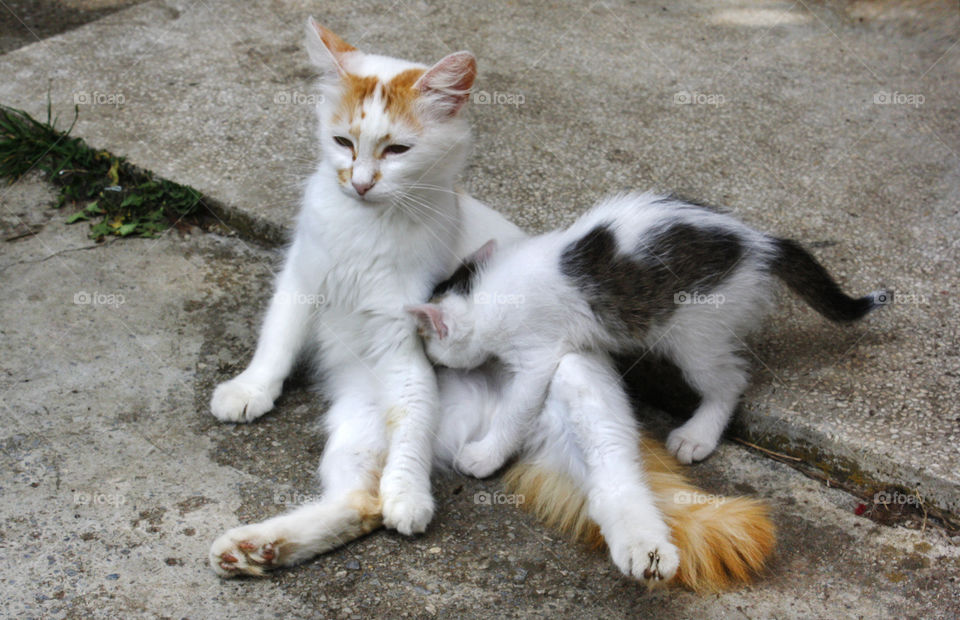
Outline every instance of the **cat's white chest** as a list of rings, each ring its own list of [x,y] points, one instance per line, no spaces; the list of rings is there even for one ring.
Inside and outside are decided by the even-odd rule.
[[[295,247],[291,249],[291,255],[302,278],[324,298],[327,309],[345,312],[388,311],[394,308],[402,316],[402,305],[424,301],[435,281],[446,273],[455,258],[440,236],[451,236],[450,232],[435,231],[383,206],[360,206],[317,182],[308,188],[304,210],[298,223]]]

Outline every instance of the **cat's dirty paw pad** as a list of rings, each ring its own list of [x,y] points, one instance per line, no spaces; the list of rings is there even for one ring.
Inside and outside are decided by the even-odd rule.
[[[457,471],[477,478],[486,478],[494,474],[504,464],[504,460],[490,447],[482,441],[466,443],[453,460]]]
[[[632,573],[635,578],[642,579],[650,586],[664,585],[673,579],[679,567],[679,552],[671,543],[661,543],[656,545],[643,545],[635,554]]]
[[[676,547],[665,540],[639,540],[620,549],[611,549],[611,553],[615,563],[625,575],[641,580],[649,586],[653,587],[666,584],[674,578],[679,567],[679,553]]]
[[[393,491],[381,486],[383,523],[385,527],[393,529],[407,536],[425,532],[434,512],[434,501],[429,492],[403,491]]]
[[[216,418],[224,422],[249,422],[272,410],[276,395],[269,387],[259,384],[245,381],[238,377],[218,385],[213,394],[211,401],[211,411]]]
[[[701,461],[711,454],[717,446],[718,438],[685,425],[669,433],[666,445],[668,451],[676,457],[678,461],[684,464],[690,464],[696,461]]]
[[[277,538],[264,536],[257,526],[245,526],[230,530],[215,541],[210,550],[209,560],[212,568],[220,576],[226,578],[242,575],[263,576],[267,570],[282,564],[285,549],[283,541]]]

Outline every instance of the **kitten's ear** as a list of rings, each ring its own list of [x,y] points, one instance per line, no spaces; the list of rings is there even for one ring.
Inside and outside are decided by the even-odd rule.
[[[442,310],[437,304],[429,304],[409,305],[403,309],[416,318],[420,328],[427,333],[436,335],[441,340],[447,337],[448,333],[448,329],[444,321]]]
[[[415,88],[419,89],[421,93],[440,117],[454,117],[468,99],[477,73],[475,57],[469,52],[461,51],[446,56],[425,72],[415,83]]]
[[[345,72],[342,65],[342,59],[345,54],[356,51],[354,47],[347,43],[337,35],[314,20],[313,17],[309,17],[306,24],[306,47],[312,63],[325,75],[341,75]]]
[[[496,239],[491,239],[482,246],[463,261],[466,263],[473,262],[479,265],[483,265],[486,264],[495,252],[497,248],[497,243]]]

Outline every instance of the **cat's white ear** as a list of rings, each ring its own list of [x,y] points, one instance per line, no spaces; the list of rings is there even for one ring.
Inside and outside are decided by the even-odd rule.
[[[429,304],[408,305],[404,307],[404,310],[416,318],[419,326],[425,333],[435,335],[441,340],[447,337],[448,333],[448,329],[444,321],[442,310],[437,304]]]
[[[341,75],[345,73],[342,60],[345,54],[356,51],[354,47],[347,43],[337,35],[314,20],[313,17],[309,17],[306,24],[306,48],[312,63],[325,75]]]
[[[465,259],[463,262],[467,263],[472,262],[481,265],[483,265],[488,262],[497,249],[497,243],[496,239],[491,239]]]
[[[472,53],[465,51],[461,51],[447,55],[424,73],[417,81],[415,85],[430,105],[442,117],[450,117],[455,116],[469,98],[470,92],[476,76],[476,60]]]

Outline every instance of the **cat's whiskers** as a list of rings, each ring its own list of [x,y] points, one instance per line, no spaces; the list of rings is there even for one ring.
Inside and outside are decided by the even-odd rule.
[[[451,194],[458,197],[462,192],[450,188],[436,185],[419,183],[419,182],[408,185],[407,187],[411,189],[419,189]]]
[[[397,206],[399,206],[404,213],[419,224],[426,226],[429,230],[438,227],[443,226],[443,222],[439,220],[431,213],[427,210],[421,209],[422,205],[417,203],[409,196],[399,196]]]
[[[433,230],[434,226],[429,226],[428,222],[437,223],[434,219],[427,219],[433,217],[427,212],[419,211],[415,208],[408,208],[412,205],[406,205],[409,207],[403,211],[412,219],[423,226],[450,254],[452,258],[459,260],[461,257],[453,246],[452,248],[447,241],[439,237]],[[409,195],[402,194],[398,194],[396,204],[403,207],[403,201],[405,197],[409,199]]]
[[[398,197],[402,200],[406,201],[406,206],[410,206],[415,207],[419,210],[439,216],[450,222],[456,222],[458,218],[437,208],[427,199],[415,193],[406,191],[398,192]],[[440,220],[434,219],[435,223],[442,223]]]

